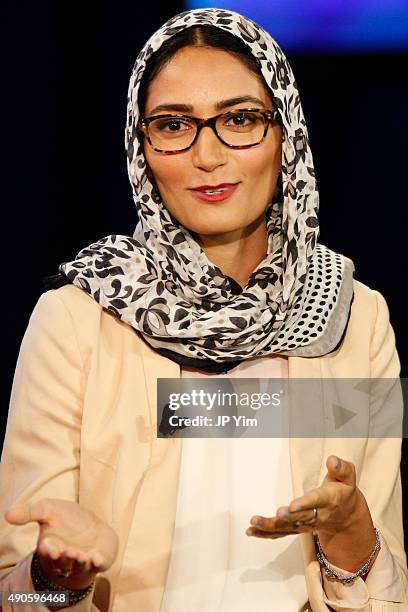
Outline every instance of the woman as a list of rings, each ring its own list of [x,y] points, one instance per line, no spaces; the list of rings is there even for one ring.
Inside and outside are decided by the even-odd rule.
[[[130,81],[126,138],[129,174],[140,219],[133,238],[111,235],[81,251],[73,262],[61,264],[62,277],[41,297],[30,320],[19,357],[2,460],[2,503],[6,518],[1,524],[2,592],[69,589],[71,609],[167,611],[202,610],[408,610],[407,574],[401,515],[400,442],[398,438],[202,440],[156,438],[156,379],[181,377],[398,378],[399,363],[384,297],[353,279],[353,262],[318,243],[318,197],[307,131],[294,78],[282,51],[262,28],[230,10],[208,9],[177,14],[152,36],[138,56]],[[382,416],[378,404],[370,426]]]

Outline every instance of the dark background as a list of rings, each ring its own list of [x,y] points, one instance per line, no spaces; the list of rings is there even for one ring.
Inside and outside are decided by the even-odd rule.
[[[37,3],[23,1],[3,4],[3,96],[2,147],[6,154],[2,183],[2,234],[3,374],[0,440],[5,426],[12,379],[19,348],[32,309],[42,291],[41,277],[58,272],[59,262],[72,260],[81,248],[110,233],[132,234],[137,220],[126,169],[124,130],[128,81],[136,55],[149,36],[169,17],[183,10],[182,2],[153,3],[151,11],[132,0],[89,0],[85,2],[45,0]],[[321,242],[353,259],[356,278],[383,293],[388,303],[402,366],[401,376],[407,377],[408,348],[405,303],[407,199],[406,195],[408,54],[287,55],[298,82],[311,141],[321,198]],[[404,442],[402,470],[405,498],[406,534],[408,530],[407,447]]]

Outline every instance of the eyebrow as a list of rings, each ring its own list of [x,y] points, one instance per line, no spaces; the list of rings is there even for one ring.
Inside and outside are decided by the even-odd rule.
[[[253,96],[247,95],[239,96],[220,101],[215,104],[215,110],[223,110],[229,107],[239,104],[248,102],[265,107],[265,102],[258,98]],[[151,111],[150,115],[153,115],[160,111],[175,111],[184,113],[189,112],[194,112],[194,108],[192,105],[172,103],[166,104],[161,104],[157,106]]]

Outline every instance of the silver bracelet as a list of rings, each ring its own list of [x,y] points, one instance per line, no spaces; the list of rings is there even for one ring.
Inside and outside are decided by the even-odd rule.
[[[318,536],[316,534],[316,542],[318,550],[316,554],[318,560],[321,566],[324,567],[326,576],[330,579],[339,581],[344,584],[351,584],[359,577],[366,575],[369,571],[373,559],[380,547],[379,531],[377,527],[374,527],[376,535],[376,542],[368,560],[358,571],[348,576],[341,573],[334,569],[327,559],[322,550]]]

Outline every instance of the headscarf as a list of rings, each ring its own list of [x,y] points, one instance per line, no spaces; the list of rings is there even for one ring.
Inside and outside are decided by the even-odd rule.
[[[74,284],[83,289],[103,307],[134,328],[153,349],[181,364],[194,366],[207,371],[227,370],[243,360],[274,353],[311,357],[327,354],[339,344],[347,326],[353,292],[353,261],[317,243],[319,198],[307,129],[294,76],[281,48],[267,32],[251,20],[233,11],[211,8],[183,12],[168,20],[147,42],[136,58],[129,84],[125,138],[128,171],[138,215],[138,222],[133,236],[109,235],[81,250],[73,261],[62,263],[58,268]],[[176,33],[195,25],[211,25],[231,33],[246,44],[257,61],[271,94],[275,107],[280,113],[285,138],[282,144],[281,197],[272,199],[265,211],[268,236],[267,255],[251,274],[245,287],[237,292],[237,284],[210,261],[191,233],[170,214],[148,174],[142,144],[137,137],[136,125],[139,118],[138,91],[148,58]]]

